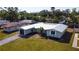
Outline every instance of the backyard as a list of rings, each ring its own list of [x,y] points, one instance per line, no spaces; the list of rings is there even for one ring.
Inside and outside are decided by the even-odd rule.
[[[16,40],[4,45],[0,46],[0,50],[3,51],[75,51],[79,50],[79,49],[76,49],[72,47],[72,43],[74,34],[71,35],[71,37],[70,41],[68,40],[70,42],[64,42],[66,43],[62,42],[64,40],[60,41],[56,40],[56,38],[53,38],[51,39],[43,37],[37,34],[36,34],[34,35],[33,35],[27,38],[21,38]]]

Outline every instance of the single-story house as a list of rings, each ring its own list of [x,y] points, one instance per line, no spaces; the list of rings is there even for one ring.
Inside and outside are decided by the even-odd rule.
[[[0,20],[0,28],[2,28],[2,26],[6,24],[6,23],[10,21],[4,20]]]
[[[23,26],[27,25],[28,24],[32,24],[36,22],[32,20],[21,20],[23,21],[15,22],[8,22],[4,25],[2,27],[5,32],[10,32],[14,31],[19,30],[20,27]]]
[[[29,24],[33,24],[37,22],[33,20],[26,20],[28,19],[24,20],[18,22],[20,26],[28,25]]]
[[[64,33],[66,30],[68,26],[63,24],[58,24],[46,23],[38,23],[34,24],[21,27],[20,30],[20,34],[21,36],[25,36],[31,33],[38,32],[39,27],[40,28],[43,28],[43,31],[42,32],[48,37],[52,37],[61,38],[61,37]]]
[[[18,24],[17,22],[8,22],[7,24],[3,26],[3,30],[6,32],[10,32],[15,31],[19,29]]]

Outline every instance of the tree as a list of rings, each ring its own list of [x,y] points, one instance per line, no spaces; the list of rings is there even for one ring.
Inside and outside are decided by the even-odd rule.
[[[18,8],[16,7],[2,7],[4,8],[0,8],[2,11],[6,11],[1,13],[4,15],[2,17],[10,21],[16,21],[18,18]]]
[[[39,15],[40,13],[40,16],[45,17],[49,16],[49,11],[47,10],[44,10],[40,11]]]
[[[1,19],[5,20],[7,15],[7,11],[5,10],[1,10],[0,13],[0,19]]]
[[[26,19],[27,15],[26,16],[27,12],[25,11],[20,11],[18,16],[19,17],[17,18],[21,20]]]
[[[55,7],[51,7],[51,10],[54,15]]]
[[[70,13],[70,9],[67,9],[62,11],[64,16],[67,17],[68,17]]]
[[[41,27],[37,29],[37,30],[39,34],[43,34],[44,29]]]
[[[74,15],[72,16],[77,15],[77,13],[76,8],[74,8],[73,7],[72,12],[71,14]]]

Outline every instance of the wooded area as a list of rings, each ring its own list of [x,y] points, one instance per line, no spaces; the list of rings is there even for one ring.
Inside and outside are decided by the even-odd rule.
[[[26,19],[35,20],[36,21],[49,22],[54,23],[52,22],[57,23],[58,23],[62,21],[64,21],[68,24],[72,23],[73,24],[78,24],[79,22],[79,11],[76,11],[76,8],[73,8],[72,11],[69,9],[62,10],[58,9],[55,9],[55,7],[50,7],[51,11],[46,10],[42,10],[39,12],[33,13],[29,13],[25,10],[23,11],[19,11],[19,8],[17,7],[0,7],[0,19],[3,20],[8,20],[12,22],[13,21],[18,21]]]

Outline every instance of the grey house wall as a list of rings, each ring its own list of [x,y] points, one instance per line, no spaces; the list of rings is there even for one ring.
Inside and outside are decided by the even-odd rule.
[[[46,33],[47,36],[52,37],[61,38],[61,37],[64,33],[65,32],[62,33],[55,30],[47,30]],[[52,31],[55,31],[55,34],[51,34]]]
[[[19,29],[18,27],[11,27],[9,28],[3,28],[4,31],[9,32],[15,31]]]
[[[24,30],[24,35],[26,35],[32,33],[32,29],[27,29],[29,30]]]
[[[51,29],[52,30],[45,30],[43,31],[44,35],[49,36],[47,37],[52,37],[61,38],[63,35],[65,31],[63,32],[59,32],[55,30]],[[38,32],[38,30],[34,28],[31,28],[27,30],[22,31],[25,33],[22,35],[26,36],[25,35],[32,33]],[[50,32],[55,31],[55,34],[53,34]]]

